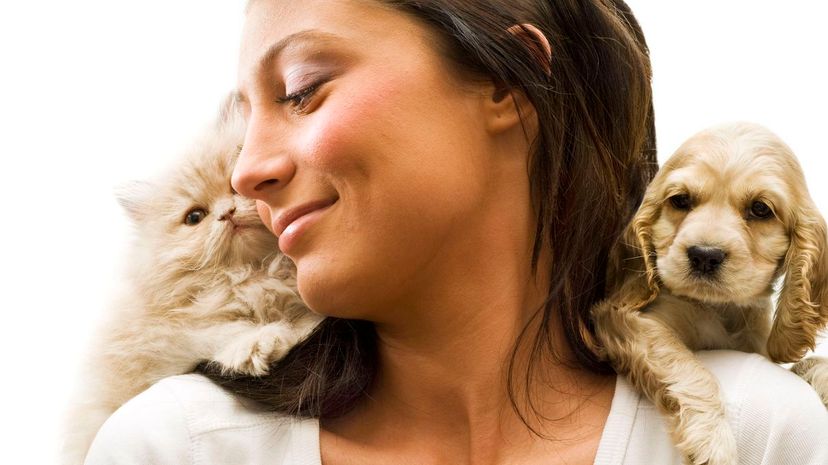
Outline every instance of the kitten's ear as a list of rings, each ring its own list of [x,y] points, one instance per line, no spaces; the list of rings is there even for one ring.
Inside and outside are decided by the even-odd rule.
[[[122,206],[130,218],[135,222],[140,222],[149,212],[149,203],[154,187],[151,183],[143,181],[132,181],[117,187],[115,193],[118,203]]]
[[[238,92],[232,92],[227,95],[221,103],[216,124],[218,129],[237,126],[243,123],[243,116],[240,107],[240,97]]]

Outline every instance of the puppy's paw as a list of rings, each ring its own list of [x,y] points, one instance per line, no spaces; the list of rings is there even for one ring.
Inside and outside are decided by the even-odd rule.
[[[701,465],[738,465],[737,450],[737,446],[734,434],[727,423],[723,421],[723,424],[717,426],[715,430],[709,433],[709,437],[701,446],[700,450],[693,456],[697,458],[695,463]]]
[[[822,357],[810,357],[797,362],[790,370],[799,376],[811,385],[816,391],[825,406],[828,407],[828,358]]]
[[[265,326],[254,328],[248,332],[240,335],[231,343],[219,351],[214,358],[213,361],[221,366],[223,372],[260,376],[267,374],[271,363],[280,359],[291,349],[294,338],[289,327],[279,323],[273,323]]]
[[[687,455],[686,463],[694,465],[738,465],[736,438],[727,421],[723,412],[716,413],[695,411],[692,415],[686,415],[678,428],[674,431],[677,441],[678,448]]]

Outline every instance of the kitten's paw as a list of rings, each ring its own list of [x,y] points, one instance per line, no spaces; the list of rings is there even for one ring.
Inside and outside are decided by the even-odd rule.
[[[816,391],[825,406],[828,407],[828,358],[822,357],[811,357],[798,361],[790,370],[799,376],[811,385]]]
[[[261,376],[268,373],[270,363],[281,359],[291,348],[293,339],[291,329],[281,324],[276,323],[252,329],[248,332],[241,335],[229,345],[218,352],[214,358],[214,362],[218,363],[224,372],[245,374],[255,376]]]

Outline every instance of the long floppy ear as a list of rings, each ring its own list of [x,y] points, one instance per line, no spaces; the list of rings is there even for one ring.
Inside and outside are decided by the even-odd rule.
[[[660,289],[656,265],[656,251],[652,239],[652,227],[659,217],[662,204],[660,184],[661,176],[657,175],[646,191],[644,198],[631,224],[633,234],[641,255],[647,286],[652,294],[657,294]]]
[[[768,354],[773,361],[780,363],[795,362],[803,358],[807,351],[814,348],[818,332],[828,324],[828,251],[826,251],[826,222],[810,199],[806,200],[795,213],[791,237],[791,243],[783,264],[785,276],[767,346]]]

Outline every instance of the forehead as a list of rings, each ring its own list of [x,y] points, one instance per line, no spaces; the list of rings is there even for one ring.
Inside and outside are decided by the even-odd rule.
[[[761,192],[773,192],[781,196],[788,195],[797,189],[797,183],[802,183],[802,175],[797,163],[787,148],[768,140],[744,137],[722,137],[715,135],[703,135],[694,138],[682,145],[665,167],[665,186],[684,186],[707,192],[725,192],[741,196]]]
[[[418,46],[425,46],[429,41],[427,31],[413,19],[399,11],[372,0],[256,0],[250,3],[247,11],[240,54],[239,71],[240,82],[254,74],[282,51],[301,46],[309,47],[336,44],[350,49],[352,53],[384,54],[398,59],[407,54],[416,53]]]

